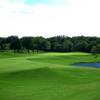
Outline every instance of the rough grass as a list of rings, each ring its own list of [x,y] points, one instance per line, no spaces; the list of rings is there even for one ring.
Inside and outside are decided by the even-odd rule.
[[[72,66],[73,63],[80,62],[91,62],[100,61],[100,58],[94,59],[94,57],[89,54],[83,53],[53,53],[33,54],[28,55],[22,54],[23,55],[14,54],[14,55],[7,53],[9,54],[2,53],[0,56],[0,100],[100,100],[100,94],[99,96],[100,90],[100,69],[98,68],[89,68],[83,67],[79,68],[79,67]]]

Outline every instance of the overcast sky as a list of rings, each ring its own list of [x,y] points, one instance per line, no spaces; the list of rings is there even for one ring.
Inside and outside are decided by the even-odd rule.
[[[100,36],[100,0],[0,0],[0,37],[3,36],[18,35],[19,37],[24,36],[40,36],[49,37],[57,35],[78,36],[76,35],[95,36]]]

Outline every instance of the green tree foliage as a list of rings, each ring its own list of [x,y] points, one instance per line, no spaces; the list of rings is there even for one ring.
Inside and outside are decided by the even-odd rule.
[[[62,44],[63,51],[65,52],[69,52],[73,50],[73,43],[72,42],[68,40],[64,40]]]
[[[3,50],[4,49],[3,44],[4,38],[0,38],[0,50]]]
[[[92,38],[90,37],[78,36],[80,37],[72,37],[72,39],[71,39],[73,43],[73,50],[76,51],[86,52],[90,52],[91,49],[89,49],[89,41],[91,43],[88,39]]]
[[[21,43],[23,48],[27,50],[28,54],[30,51],[31,50],[33,50],[33,38],[31,37],[24,37],[22,38],[21,39]]]
[[[51,47],[51,45],[49,41],[45,40],[43,44],[44,48],[42,49],[45,51],[50,51]]]
[[[10,49],[13,50],[15,51],[13,52],[19,52],[20,49],[21,51],[21,44],[20,39],[16,36],[10,36],[9,38],[8,36],[6,43],[7,41],[10,45]]]
[[[70,52],[74,51],[87,52],[92,52],[90,51],[94,52],[95,50],[96,49],[100,47],[96,45],[100,44],[100,38],[98,37],[91,37],[79,36],[73,37],[61,36],[57,36],[48,38],[40,37],[23,37],[20,39],[16,36],[11,36],[7,38],[0,38],[0,50],[6,50],[10,49],[15,51],[24,50],[22,51],[27,50],[28,54],[30,51],[34,51],[32,52],[37,51],[37,52],[40,51],[44,51],[59,52]],[[94,47],[95,46],[97,47]],[[97,51],[96,52],[97,54]]]
[[[81,51],[86,52],[88,47],[88,43],[85,41],[81,41],[79,42],[75,45],[76,47],[76,51]]]
[[[35,49],[40,50],[44,50],[45,39],[42,37],[35,37],[35,41],[34,39],[35,42],[34,42],[36,46]]]
[[[100,55],[100,44],[97,45],[92,47],[91,51],[95,58],[99,57],[98,56],[99,53]]]

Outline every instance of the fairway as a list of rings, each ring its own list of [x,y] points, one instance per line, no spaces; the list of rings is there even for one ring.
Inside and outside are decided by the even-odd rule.
[[[100,70],[99,68],[87,67],[83,67],[71,66],[75,63],[84,62],[100,62],[100,57],[99,57],[95,59],[91,54],[85,53],[81,53],[78,52],[74,53],[52,53],[28,54],[0,53],[0,100],[100,100]]]

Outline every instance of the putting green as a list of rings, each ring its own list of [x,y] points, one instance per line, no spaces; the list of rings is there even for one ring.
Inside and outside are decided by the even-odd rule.
[[[78,68],[74,66],[71,66],[71,64],[79,62],[98,62],[100,61],[100,57],[96,58],[98,59],[94,59],[94,57],[89,54],[85,53],[52,53],[32,54],[19,54],[5,53],[1,53],[0,56],[0,100],[62,100],[100,100],[100,94],[99,96],[100,88],[100,69],[94,68],[88,68],[84,67]]]

